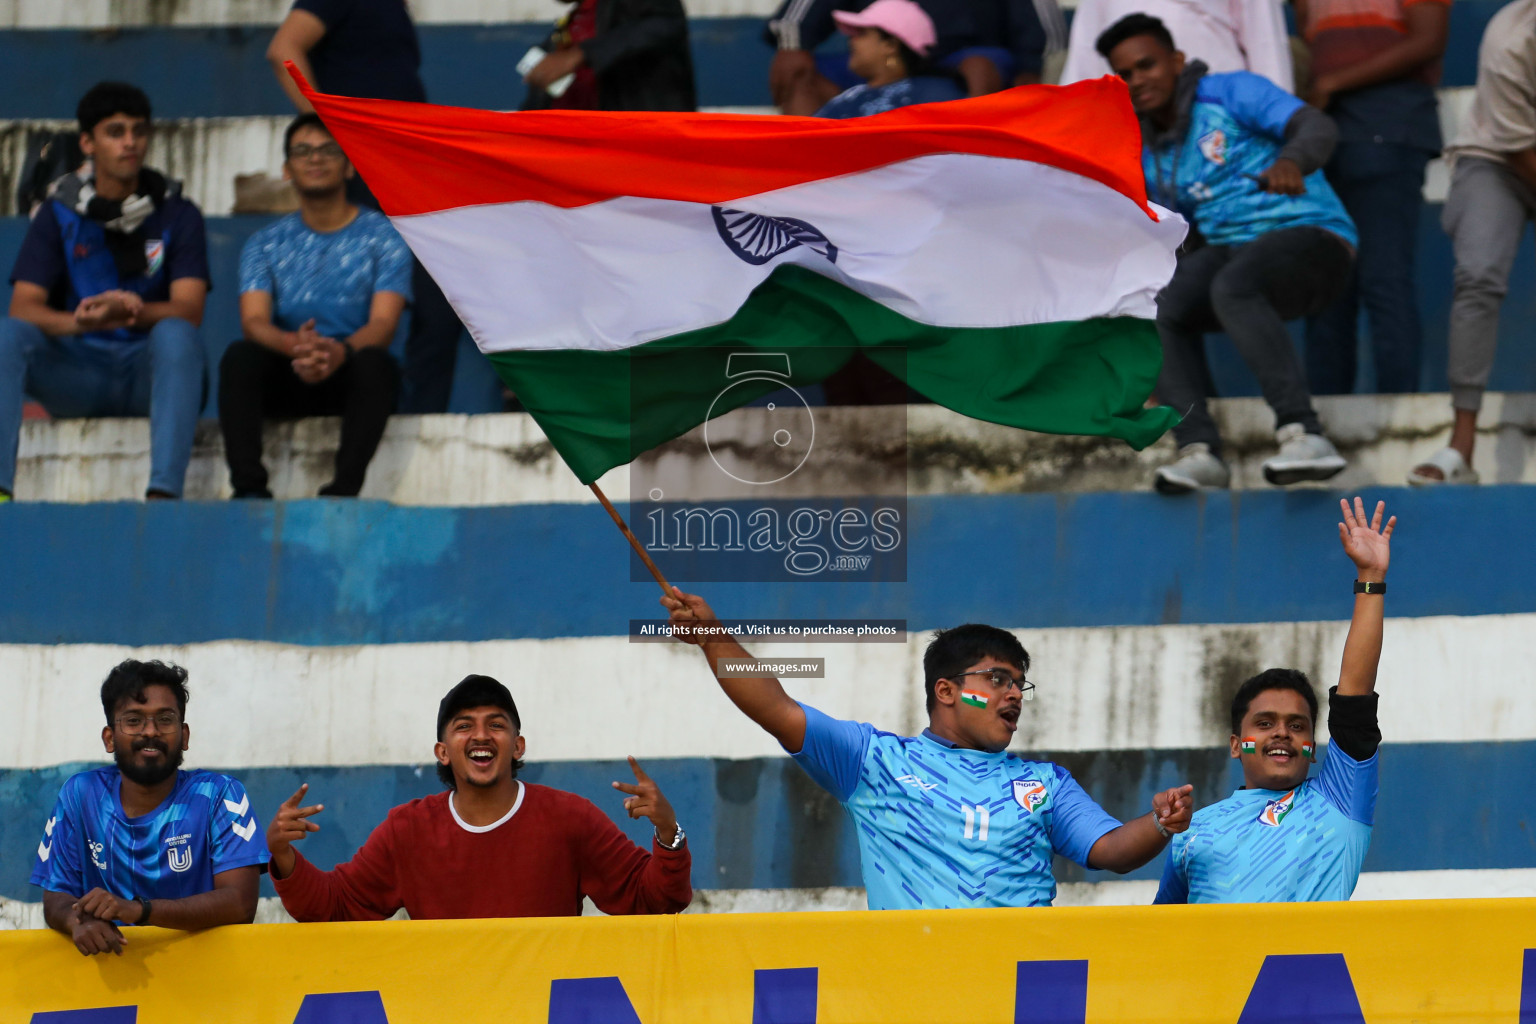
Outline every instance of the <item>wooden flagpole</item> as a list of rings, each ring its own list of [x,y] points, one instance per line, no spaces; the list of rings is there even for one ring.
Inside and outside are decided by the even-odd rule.
[[[598,485],[594,482],[589,487],[623,534],[668,597],[673,596],[673,588],[664,576],[628,525]]]

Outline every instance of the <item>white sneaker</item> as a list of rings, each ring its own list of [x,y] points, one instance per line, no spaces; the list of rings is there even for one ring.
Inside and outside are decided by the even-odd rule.
[[[1212,453],[1209,444],[1202,442],[1195,442],[1179,448],[1179,459],[1158,469],[1154,478],[1154,486],[1159,493],[1172,495],[1189,493],[1194,491],[1224,489],[1230,487],[1230,471],[1226,464]]]
[[[1301,423],[1290,423],[1278,429],[1276,435],[1280,448],[1278,453],[1263,463],[1263,475],[1271,485],[1286,486],[1304,481],[1318,481],[1330,479],[1344,469],[1347,463],[1328,439],[1319,434],[1309,434]]]

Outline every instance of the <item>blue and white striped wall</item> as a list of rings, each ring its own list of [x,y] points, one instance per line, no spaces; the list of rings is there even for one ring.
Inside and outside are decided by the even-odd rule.
[[[296,502],[0,506],[0,558],[11,580],[0,600],[0,782],[0,898],[35,902],[25,882],[40,825],[63,776],[100,756],[97,687],[109,666],[129,654],[178,660],[192,671],[190,763],[239,774],[265,816],[303,780],[327,804],[326,829],[309,842],[321,864],[344,858],[396,802],[437,790],[430,754],[435,703],[450,684],[473,670],[501,677],[517,695],[529,744],[529,779],[574,790],[619,814],[609,781],[623,777],[625,754],[639,756],[666,788],[694,842],[696,887],[732,891],[751,905],[795,906],[848,896],[858,879],[855,838],[842,811],[723,698],[695,650],[626,640],[629,620],[659,614],[653,585],[630,582],[622,541],[599,509],[584,504],[418,509],[368,502]],[[1106,807],[1125,818],[1144,811],[1153,790],[1189,780],[1204,804],[1238,784],[1225,751],[1227,699],[1241,679],[1273,664],[1303,668],[1322,689],[1336,678],[1353,575],[1333,532],[1336,495],[1310,491],[1172,501],[1146,494],[940,496],[913,499],[908,582],[876,585],[698,586],[731,617],[904,618],[911,633],[904,644],[776,646],[769,653],[826,657],[826,678],[794,683],[793,693],[832,712],[908,733],[922,727],[921,650],[929,629],[972,619],[1014,628],[1033,655],[1038,686],[1015,747],[1062,760]],[[1362,895],[1437,896],[1536,891],[1536,809],[1525,782],[1536,768],[1536,541],[1518,527],[1536,515],[1536,487],[1514,486],[1448,493],[1377,489],[1399,516],[1383,671],[1382,797]],[[1068,900],[1090,902],[1146,899],[1156,863],[1124,882],[1061,864]]]

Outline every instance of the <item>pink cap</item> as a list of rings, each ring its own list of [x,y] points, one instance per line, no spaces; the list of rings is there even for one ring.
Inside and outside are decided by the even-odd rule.
[[[926,56],[936,41],[936,32],[930,16],[913,0],[876,0],[862,11],[855,13],[835,11],[833,15],[835,22],[845,34],[852,35],[862,28],[878,28],[891,35],[920,55]]]

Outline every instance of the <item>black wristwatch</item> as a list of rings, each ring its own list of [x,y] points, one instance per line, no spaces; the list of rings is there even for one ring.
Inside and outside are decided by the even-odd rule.
[[[1379,595],[1384,595],[1386,592],[1386,583],[1383,581],[1362,581],[1357,579],[1354,583],[1354,593],[1358,594]]]
[[[137,924],[142,926],[149,923],[151,912],[151,902],[147,897],[140,896],[136,898],[142,909],[141,919]]]
[[[343,348],[346,354],[343,363],[350,362],[351,358],[355,355],[355,350],[349,340],[345,339],[341,339],[339,343]]]

